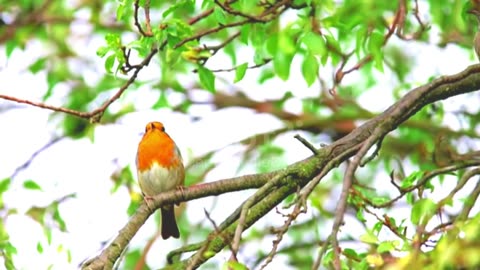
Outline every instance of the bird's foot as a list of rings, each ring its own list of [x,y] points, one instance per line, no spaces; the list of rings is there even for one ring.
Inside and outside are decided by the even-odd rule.
[[[147,205],[147,206],[151,212],[152,211],[154,210],[153,204],[152,206],[153,197],[151,196],[144,195],[144,200]]]
[[[184,189],[186,188],[183,186],[178,186],[177,185],[176,190],[179,190],[181,192],[182,196],[182,200],[185,200]],[[180,205],[180,202],[178,202],[174,204],[178,205],[176,206]]]

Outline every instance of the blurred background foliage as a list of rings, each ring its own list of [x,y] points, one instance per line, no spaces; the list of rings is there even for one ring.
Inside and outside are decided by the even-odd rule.
[[[233,145],[243,145],[241,162],[232,165],[239,174],[245,166],[253,166],[258,173],[285,167],[292,149],[284,149],[281,139],[299,132],[316,144],[333,142],[385,109],[413,88],[443,74],[436,60],[426,61],[422,53],[441,58],[446,47],[468,56],[474,63],[471,43],[478,24],[467,12],[476,3],[457,0],[340,1],[326,0],[261,1],[241,0],[166,1],[132,0],[110,1],[86,0],[73,1],[33,0],[10,1],[0,0],[0,47],[7,63],[13,53],[36,52],[24,71],[44,77],[47,88],[15,89],[11,95],[37,97],[30,101],[57,105],[73,112],[52,111],[50,118],[58,138],[75,140],[87,138],[94,142],[95,127],[116,123],[126,116],[137,111],[142,89],[148,88],[151,110],[167,109],[189,116],[193,122],[203,117],[198,108],[214,111],[242,108],[280,120],[281,128],[237,140]],[[478,149],[480,109],[478,93],[464,95],[461,103],[450,106],[443,102],[427,106],[384,139],[379,156],[359,172],[349,199],[349,215],[365,230],[361,234],[347,234],[339,241],[346,245],[342,252],[343,268],[392,267],[396,269],[451,269],[480,266],[480,226],[477,200],[480,188],[478,177],[473,177],[463,195],[454,197],[467,181],[467,169],[450,173],[454,183],[447,192],[438,192],[445,178],[443,174],[424,180],[426,173],[466,158],[462,154]],[[287,242],[277,252],[292,269],[310,269],[323,241],[334,213],[332,208],[344,173],[334,172],[318,186],[308,203],[310,215],[290,228]],[[0,250],[6,269],[15,269],[15,261],[25,259],[10,241],[4,223],[17,211],[4,204],[2,194],[8,190],[13,176],[7,176],[0,183]],[[42,225],[47,239],[52,237],[52,230],[67,231],[68,225],[57,208],[65,199],[74,198],[74,194],[67,194],[43,207],[34,205],[24,213]],[[193,153],[188,163],[188,184],[198,183],[220,163],[212,160],[218,148],[200,155]],[[112,173],[112,192],[126,187],[132,195],[128,213],[134,212],[141,198],[135,191],[134,167],[125,166]],[[144,263],[148,248],[131,247],[124,256],[123,269],[150,269],[158,266]],[[204,238],[211,230],[208,223],[194,223],[184,218],[179,223],[183,240]],[[264,228],[256,227],[247,232],[244,243],[257,243],[276,234],[267,224]],[[268,244],[248,252],[247,267],[259,267],[272,248]],[[30,178],[24,182],[24,189],[41,190],[43,185]],[[321,265],[330,268],[333,251],[327,249]],[[394,215],[397,208],[408,208],[411,214],[407,219]],[[389,182],[389,178],[404,191],[398,201],[392,201],[398,194]],[[1,103],[0,112],[8,110],[11,103]],[[70,254],[70,248],[58,248],[60,253]],[[141,76],[148,68],[153,76]],[[415,253],[420,242],[423,246],[420,254]],[[42,254],[44,247],[39,243],[37,253]],[[437,225],[425,229],[429,221]],[[460,207],[445,209],[454,203]],[[353,243],[363,248],[349,248]],[[84,114],[100,108],[95,114]],[[212,132],[221,127],[212,126]]]

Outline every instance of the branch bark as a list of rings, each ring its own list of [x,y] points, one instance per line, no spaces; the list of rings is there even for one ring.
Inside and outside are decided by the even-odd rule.
[[[103,250],[101,254],[83,265],[81,269],[111,269],[129,242],[150,215],[158,208],[163,205],[241,190],[262,187],[269,181],[281,175],[283,180],[278,182],[266,196],[257,202],[253,203],[245,217],[243,230],[248,228],[300,187],[304,187],[307,184],[327,166],[330,171],[337,165],[355,155],[355,160],[360,161],[365,155],[368,149],[424,107],[429,104],[458,95],[476,91],[480,88],[480,65],[474,65],[457,74],[449,76],[443,76],[412,90],[396,103],[389,107],[386,111],[357,128],[347,135],[328,146],[318,149],[318,154],[290,165],[284,169],[264,174],[251,175],[198,185],[187,188],[183,191],[174,191],[161,194],[153,198],[153,211],[144,202],[109,246]],[[233,239],[238,223],[239,210],[226,220],[230,220],[225,224],[220,225],[221,234],[217,231],[212,232],[204,243],[196,247],[205,246],[201,250],[186,260],[174,262],[174,267],[187,268],[196,268],[220,251]],[[353,162],[347,169],[344,181],[352,181],[359,162]],[[341,223],[335,223],[333,231],[337,231]],[[335,164],[329,164],[333,159]]]

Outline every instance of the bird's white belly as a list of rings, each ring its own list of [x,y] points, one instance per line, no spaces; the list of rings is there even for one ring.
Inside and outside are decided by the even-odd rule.
[[[174,189],[182,183],[182,181],[179,170],[174,167],[167,169],[158,165],[157,163],[154,163],[150,169],[143,172],[138,172],[139,185],[143,193],[148,196],[153,196],[163,192],[169,191]]]

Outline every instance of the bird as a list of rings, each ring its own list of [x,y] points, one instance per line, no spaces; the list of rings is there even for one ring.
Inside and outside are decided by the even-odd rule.
[[[185,177],[185,171],[181,154],[178,147],[169,135],[165,131],[164,125],[160,122],[155,121],[147,124],[145,128],[145,132],[138,146],[136,159],[138,183],[148,206],[148,201],[154,196],[164,192],[183,188]],[[164,240],[170,237],[179,238],[180,234],[176,223],[173,205],[166,205],[161,207],[161,235]]]

